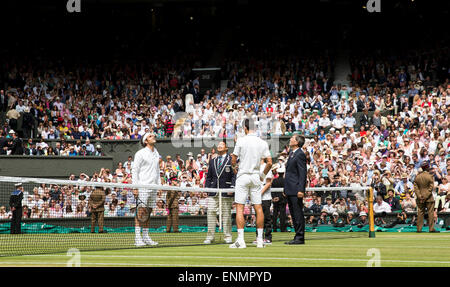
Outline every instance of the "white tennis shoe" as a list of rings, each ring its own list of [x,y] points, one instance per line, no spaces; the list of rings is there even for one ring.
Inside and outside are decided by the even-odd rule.
[[[149,238],[143,238],[145,239],[143,241],[145,245],[155,246],[158,245],[158,242],[156,242]]]
[[[141,239],[137,239],[136,238],[135,243],[134,245],[137,247],[141,247],[146,246],[146,243]]]
[[[229,246],[229,248],[246,248],[246,245],[244,241],[242,240],[237,240],[237,241]]]
[[[209,239],[207,239],[202,243],[207,244],[211,244],[213,240]]]
[[[264,242],[262,239],[261,240],[257,240],[257,245],[256,243],[257,247],[258,248],[264,248],[265,247]]]

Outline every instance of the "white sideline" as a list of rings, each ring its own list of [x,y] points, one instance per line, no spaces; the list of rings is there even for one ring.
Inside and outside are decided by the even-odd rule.
[[[190,259],[188,258],[197,259],[233,259],[242,260],[242,257],[236,257],[214,256],[181,256],[159,255],[81,255],[82,257],[103,258],[183,258]],[[367,259],[337,258],[301,258],[265,257],[245,257],[246,260],[276,260],[311,261],[332,261],[355,262],[366,262],[369,260]],[[383,259],[382,262],[401,263],[412,263],[435,264],[450,264],[450,261],[429,261],[407,260],[387,260]],[[67,257],[67,255],[32,255],[33,257],[37,257],[41,256],[46,257]],[[13,260],[9,263],[15,263]],[[5,264],[4,262],[0,262],[0,264]],[[129,263],[123,263],[124,265]],[[129,265],[134,265],[130,263]],[[123,264],[121,263],[117,263],[118,264]],[[170,264],[167,265],[171,266]]]
[[[246,266],[223,265],[201,265],[179,264],[168,264],[146,263],[118,263],[110,264],[112,263],[94,262],[89,262],[87,263],[81,263],[81,265],[99,265],[114,266],[118,265],[125,266],[156,266],[179,267],[259,267],[257,266],[250,266],[246,265]],[[39,262],[41,261],[35,262],[20,262],[13,261],[9,262],[0,262],[0,265],[14,265],[18,264],[29,265],[66,265],[68,262]]]

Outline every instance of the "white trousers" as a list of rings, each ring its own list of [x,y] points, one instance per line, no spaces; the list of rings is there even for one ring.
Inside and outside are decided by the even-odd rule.
[[[217,215],[219,215],[219,195],[209,197],[208,202],[207,216],[208,228],[206,240],[214,240],[214,235],[215,235]],[[231,210],[233,201],[232,197],[222,197],[222,222],[224,235],[224,239],[232,239],[231,228],[232,228],[231,223]]]

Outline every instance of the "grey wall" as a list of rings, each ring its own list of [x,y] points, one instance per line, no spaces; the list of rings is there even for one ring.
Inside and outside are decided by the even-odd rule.
[[[81,172],[91,175],[96,171],[100,171],[101,168],[113,168],[113,157],[72,157],[50,156],[4,156],[0,156],[0,176],[7,176],[51,178],[67,179],[71,173],[73,173],[78,176]]]

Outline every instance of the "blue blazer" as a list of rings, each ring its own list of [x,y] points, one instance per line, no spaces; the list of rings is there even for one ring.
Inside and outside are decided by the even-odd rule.
[[[288,196],[296,196],[298,192],[305,192],[307,184],[307,171],[306,156],[302,149],[300,148],[290,155],[286,164],[286,167],[284,183],[284,193]]]
[[[209,161],[209,167],[207,175],[205,181],[205,188],[234,188],[236,179],[236,176],[231,167],[231,157],[228,153],[225,159],[220,168],[218,166],[218,157],[215,158]],[[210,196],[214,196],[218,193],[214,192],[209,192],[208,195]],[[224,193],[221,195],[224,197],[232,197],[235,195],[228,195]]]

